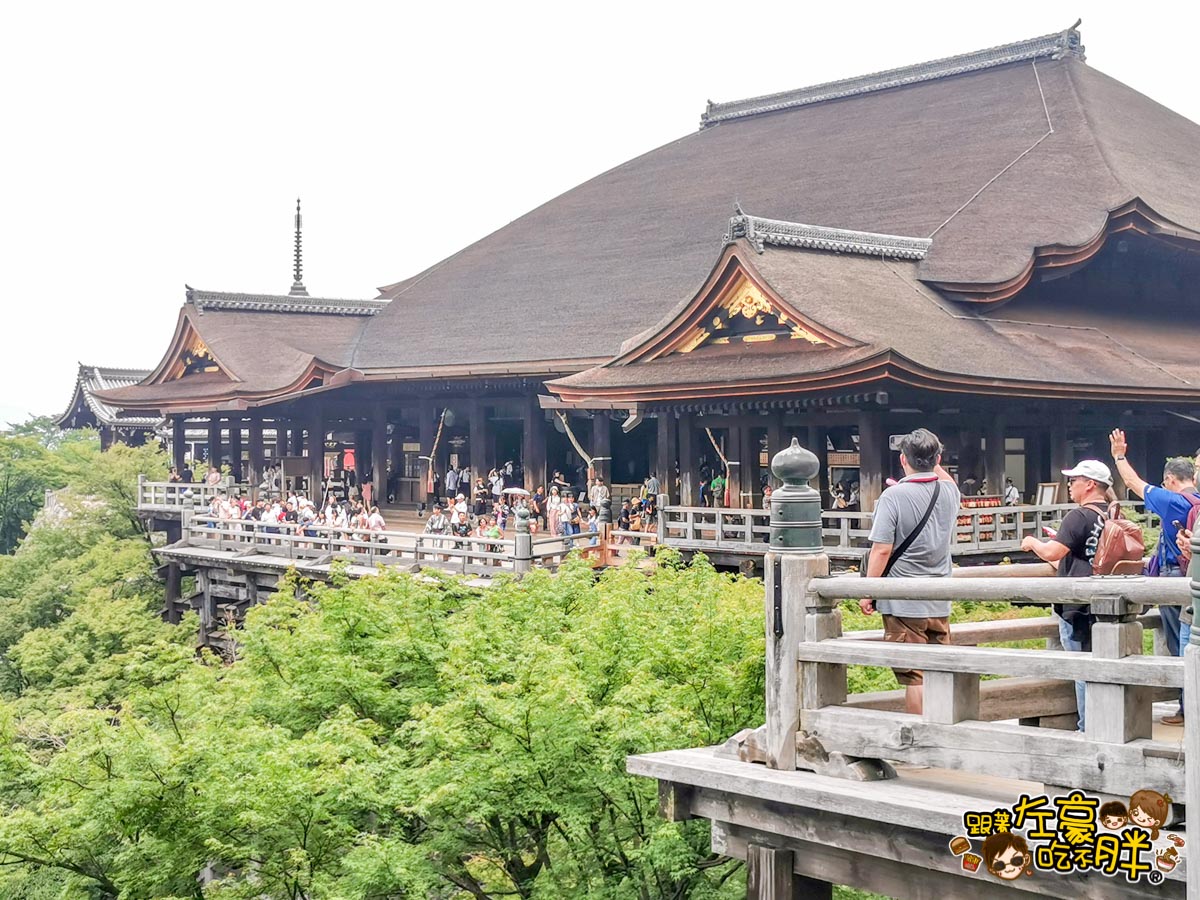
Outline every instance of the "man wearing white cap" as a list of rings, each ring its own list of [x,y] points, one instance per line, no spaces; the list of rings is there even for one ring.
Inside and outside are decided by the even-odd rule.
[[[1055,536],[1045,541],[1027,535],[1022,542],[1022,550],[1034,553],[1043,560],[1057,565],[1059,577],[1090,577],[1093,573],[1093,561],[1104,528],[1107,493],[1112,483],[1112,475],[1108,466],[1097,460],[1082,460],[1075,467],[1061,471],[1068,481],[1070,499],[1079,506],[1065,515]],[[1054,611],[1058,622],[1060,641],[1065,650],[1090,652],[1092,619],[1087,606],[1054,604]],[[1076,681],[1076,692],[1079,730],[1083,730],[1085,721],[1085,682]]]

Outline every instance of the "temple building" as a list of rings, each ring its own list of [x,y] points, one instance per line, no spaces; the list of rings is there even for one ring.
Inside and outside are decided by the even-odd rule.
[[[1079,31],[1071,29],[990,49],[769,96],[706,105],[697,131],[599,175],[425,270],[382,288],[374,301],[308,298],[297,263],[292,291],[276,297],[188,290],[177,327],[158,366],[135,385],[98,391],[99,398],[132,414],[168,417],[176,433],[207,426],[213,451],[239,473],[278,458],[309,482],[348,467],[398,505],[424,499],[430,458],[438,475],[454,460],[479,474],[510,461],[530,489],[559,469],[577,484],[582,451],[609,481],[632,486],[654,472],[673,502],[694,503],[709,472],[728,471],[727,505],[759,506],[770,454],[794,434],[822,457],[821,489],[852,484],[867,511],[899,463],[889,439],[923,424],[941,435],[956,473],[998,492],[1010,476],[1027,498],[1077,456],[1107,456],[1107,431],[1119,425],[1131,433],[1133,460],[1151,480],[1167,455],[1192,452],[1200,441],[1200,381],[1194,361],[1200,335],[1194,310],[1200,266],[1200,126],[1087,65]],[[446,316],[479,322],[445,340]]]
[[[73,394],[67,409],[53,421],[56,426],[64,430],[89,428],[98,430],[102,448],[106,449],[116,441],[137,447],[153,437],[157,428],[163,424],[162,416],[154,414],[130,414],[125,410],[102,401],[96,396],[96,392],[135,385],[143,381],[150,374],[147,370],[125,369],[87,365],[80,363]]]

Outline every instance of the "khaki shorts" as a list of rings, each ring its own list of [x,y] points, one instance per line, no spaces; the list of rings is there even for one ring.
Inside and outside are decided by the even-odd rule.
[[[949,626],[948,617],[915,618],[907,618],[883,614],[885,642],[917,644],[949,644]],[[918,670],[906,670],[892,669],[901,686],[923,685],[923,673]]]

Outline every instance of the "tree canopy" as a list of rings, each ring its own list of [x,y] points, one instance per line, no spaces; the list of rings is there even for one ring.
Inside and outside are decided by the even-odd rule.
[[[83,468],[67,465],[74,490],[67,515],[34,526],[15,554],[0,561],[0,896],[24,898],[448,898],[731,898],[745,893],[741,864],[710,854],[707,822],[666,823],[657,814],[656,784],[624,773],[627,754],[716,743],[763,719],[762,584],[663,552],[653,574],[629,565],[598,576],[580,562],[476,590],[442,574],[395,574],[309,586],[289,577],[271,601],[249,611],[234,664],[195,649],[196,620],[170,627],[160,621],[161,590],[145,538],[134,528],[129,505],[137,472],[163,465],[152,451],[121,448],[102,454],[62,447],[48,453],[54,464],[84,452]]]

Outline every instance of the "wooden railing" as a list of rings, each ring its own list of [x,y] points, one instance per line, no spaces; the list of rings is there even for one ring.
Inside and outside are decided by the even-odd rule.
[[[470,574],[493,574],[499,570],[512,570],[520,568],[514,539],[348,529],[315,524],[265,523],[249,520],[232,520],[203,515],[187,515],[181,543],[188,547],[229,553],[232,557],[269,556],[321,566],[338,558],[360,566],[428,566]]]
[[[137,508],[138,512],[179,512],[183,509],[195,510],[207,508],[215,496],[223,493],[234,495],[250,492],[250,486],[226,481],[214,486],[200,483],[151,482],[143,476],[138,477]]]
[[[679,506],[663,506],[660,532],[665,543],[682,550],[719,551],[753,555],[766,553],[770,516],[768,510]],[[958,554],[1018,551],[1024,536],[1045,537],[1044,529],[1055,526],[1074,504],[1052,505],[960,509],[952,552]],[[822,511],[822,536],[825,547],[846,551],[868,549],[872,513],[852,511]],[[1124,503],[1127,508],[1140,510],[1141,503]]]
[[[1178,744],[1152,740],[1154,692],[1184,686],[1184,659],[1142,655],[1143,621],[1137,618],[1145,604],[1182,605],[1191,602],[1190,583],[1184,578],[1104,577],[1082,578],[909,578],[813,577],[812,557],[781,555],[778,571],[768,573],[768,596],[779,578],[783,599],[768,611],[768,633],[776,636],[768,652],[767,724],[760,735],[742,739],[743,755],[759,753],[779,768],[824,768],[831,754],[948,768],[1125,796],[1148,786],[1181,799],[1185,791],[1185,763]],[[1051,650],[887,643],[841,635],[839,602],[869,597],[873,599],[1065,603],[1089,606],[1095,618],[1091,653]],[[982,721],[980,680],[982,676],[1086,682],[1085,733],[1065,732],[1021,725]],[[924,707],[921,715],[847,706],[847,665],[879,666],[924,671]],[[958,626],[975,641],[1051,635],[1047,620],[1031,626],[1020,621]],[[1188,717],[1189,740],[1200,721]]]

